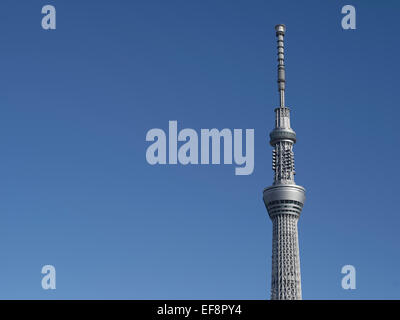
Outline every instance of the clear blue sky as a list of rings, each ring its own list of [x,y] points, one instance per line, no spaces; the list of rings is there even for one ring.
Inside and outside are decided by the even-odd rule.
[[[303,298],[308,299],[400,299],[400,271],[399,140],[399,58],[400,4],[396,1],[197,1],[104,1],[2,0],[0,4],[0,164],[0,298],[75,299],[268,299],[270,289],[272,225],[262,200],[262,189],[272,183],[271,156],[268,135],[274,124],[274,109],[277,105],[275,23],[286,23],[287,104],[292,108],[292,125],[298,136],[295,152],[297,173],[295,182],[307,188],[307,199],[299,224]],[[255,129],[255,170],[251,176],[235,176],[233,166],[150,166],[146,161],[146,132],[153,128],[167,129],[169,120],[177,120],[179,128]],[[57,30],[44,32],[41,27],[41,7],[50,3],[57,8]],[[57,272],[57,290],[45,292],[41,287],[41,267],[47,264],[55,265]],[[341,289],[341,267],[347,264],[355,265],[357,272],[357,289],[351,292]],[[352,3],[357,9],[357,30],[344,31],[341,27],[341,7]]]

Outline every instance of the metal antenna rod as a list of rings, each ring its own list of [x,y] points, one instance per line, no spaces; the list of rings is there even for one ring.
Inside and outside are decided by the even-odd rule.
[[[281,24],[275,25],[276,35],[278,39],[277,41],[278,57],[278,89],[280,93],[280,106],[281,108],[285,107],[285,76],[284,55],[284,37],[286,29],[285,25]]]

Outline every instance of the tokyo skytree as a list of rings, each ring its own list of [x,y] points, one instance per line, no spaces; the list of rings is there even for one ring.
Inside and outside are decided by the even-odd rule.
[[[280,106],[275,109],[275,127],[270,134],[270,144],[273,148],[272,161],[272,168],[274,172],[274,180],[273,185],[264,189],[263,194],[263,199],[273,225],[271,300],[298,300],[302,299],[298,234],[297,223],[305,201],[305,189],[295,183],[294,178],[295,172],[293,146],[296,142],[296,134],[290,125],[290,110],[285,104],[285,81],[284,48],[285,25],[280,24],[275,27],[277,39],[278,57],[278,90],[280,94]]]

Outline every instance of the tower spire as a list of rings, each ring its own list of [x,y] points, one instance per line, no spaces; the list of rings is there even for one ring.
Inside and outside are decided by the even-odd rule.
[[[279,24],[275,26],[275,27],[277,39],[278,59],[278,90],[280,94],[280,106],[281,108],[285,107],[285,76],[284,53],[284,37],[286,29],[285,25],[281,24]]]

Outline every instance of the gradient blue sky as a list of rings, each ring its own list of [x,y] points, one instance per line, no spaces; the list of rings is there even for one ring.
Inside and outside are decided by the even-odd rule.
[[[286,23],[287,104],[292,108],[292,125],[299,137],[295,150],[297,174],[296,182],[307,188],[307,199],[299,225],[303,298],[308,299],[400,299],[400,213],[398,185],[399,181],[399,58],[400,5],[398,1],[173,1],[98,1],[2,0],[0,4],[0,155],[0,298],[75,299],[268,299],[270,287],[272,226],[262,200],[262,189],[272,183],[271,152],[267,137],[274,124],[274,109],[277,105],[275,23]],[[255,170],[251,176],[234,176],[234,166],[149,166],[145,157],[147,131],[153,128],[168,129],[168,120],[177,120],[179,128],[255,129]],[[41,7],[46,4],[56,5],[57,13],[57,31],[44,31],[41,27]],[[46,264],[55,265],[57,272],[57,290],[45,292],[41,287],[41,267]],[[347,292],[341,288],[341,267],[347,264],[355,265],[357,272],[357,290]],[[357,9],[357,30],[344,31],[341,27],[341,7],[352,3]]]

